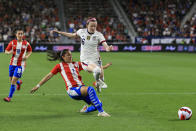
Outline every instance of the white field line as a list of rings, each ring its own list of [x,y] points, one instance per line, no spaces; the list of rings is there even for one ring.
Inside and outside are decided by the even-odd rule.
[[[175,92],[177,93],[173,92],[143,92],[127,93],[127,92],[125,93],[121,92],[123,93],[118,92],[120,93],[100,93],[103,95],[111,95],[109,96],[115,95],[113,96],[117,95],[121,95],[125,96],[124,95],[128,96],[137,95],[195,95],[196,93],[196,92],[177,92],[179,93]],[[37,93],[33,94],[27,93],[21,94],[17,94],[17,92],[13,95],[16,96],[63,96],[67,95],[67,93],[61,94],[56,93],[52,94],[48,93]],[[7,96],[8,94],[8,93],[6,94],[0,94],[0,96]]]

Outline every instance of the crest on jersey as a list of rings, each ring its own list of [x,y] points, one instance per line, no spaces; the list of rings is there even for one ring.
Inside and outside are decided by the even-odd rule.
[[[23,44],[22,48],[26,48],[25,44],[24,46]]]
[[[92,36],[94,37],[91,39],[96,40],[96,36]]]
[[[87,40],[90,40],[90,36],[87,36]]]

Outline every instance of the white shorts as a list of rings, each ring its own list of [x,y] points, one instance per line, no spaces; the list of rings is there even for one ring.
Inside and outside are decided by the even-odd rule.
[[[101,68],[102,64],[102,62],[103,61],[99,60],[94,62],[92,61],[84,61],[80,62],[82,63],[82,67],[86,72],[87,70],[87,68],[89,64],[94,64]]]

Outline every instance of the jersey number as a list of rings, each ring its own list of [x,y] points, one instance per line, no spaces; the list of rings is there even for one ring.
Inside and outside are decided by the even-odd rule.
[[[75,69],[72,69],[73,74],[75,75],[76,74]]]
[[[20,49],[16,49],[16,53],[19,54],[20,54]]]
[[[17,73],[19,73],[19,75],[22,71],[22,69],[20,68],[18,68]]]

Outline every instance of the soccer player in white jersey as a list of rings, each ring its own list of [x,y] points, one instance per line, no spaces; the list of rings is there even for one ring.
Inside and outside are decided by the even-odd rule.
[[[96,18],[89,18],[87,22],[87,28],[83,29],[79,29],[76,33],[70,33],[53,30],[52,33],[55,32],[71,38],[80,37],[81,39],[81,47],[80,56],[80,60],[82,63],[84,70],[91,72],[92,72],[97,84],[98,91],[100,91],[101,88],[107,88],[107,85],[103,82],[104,80],[104,76],[102,64],[99,53],[98,46],[102,44],[105,47],[106,51],[112,51],[113,48],[112,45],[108,46],[104,37],[103,34],[97,31],[96,30],[97,26],[97,22]]]
[[[66,90],[69,96],[73,99],[78,100],[82,100],[86,102],[87,104],[91,105],[90,107],[86,108],[86,110],[82,112],[86,112],[86,113],[98,110],[98,116],[109,117],[107,116],[111,116],[103,110],[102,105],[102,104],[97,96],[96,92],[93,87],[89,86],[85,86],[83,82],[82,83],[82,78],[79,73],[80,71],[84,69],[81,63],[82,62],[73,62],[72,59],[72,55],[70,51],[66,49],[59,52],[52,51],[48,52],[49,60],[51,61],[60,60],[61,62],[54,67],[31,91],[31,93],[33,93],[40,88],[40,86],[47,82],[47,81],[59,72],[65,82],[66,88]]]
[[[20,89],[22,82],[21,80],[19,81],[24,71],[25,67],[25,61],[28,59],[32,52],[32,49],[29,43],[25,40],[23,40],[24,33],[23,30],[19,29],[16,32],[16,37],[17,39],[10,42],[5,50],[5,54],[12,54],[12,56],[9,67],[9,75],[11,83],[10,92],[8,97],[4,98],[4,101],[9,102],[10,102],[13,95],[15,91],[16,86],[17,84],[17,90],[21,90]]]

